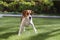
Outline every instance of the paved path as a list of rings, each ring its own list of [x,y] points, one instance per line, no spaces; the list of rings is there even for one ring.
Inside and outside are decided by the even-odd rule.
[[[41,18],[60,18],[60,16],[51,16],[39,15],[31,15],[36,18],[38,17]],[[3,17],[8,16],[12,16],[13,18],[13,16],[17,17],[21,17],[23,15],[13,14],[0,14],[0,18]]]

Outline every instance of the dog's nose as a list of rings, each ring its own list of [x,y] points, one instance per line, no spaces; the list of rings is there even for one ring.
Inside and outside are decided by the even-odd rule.
[[[31,19],[31,17],[28,18]]]

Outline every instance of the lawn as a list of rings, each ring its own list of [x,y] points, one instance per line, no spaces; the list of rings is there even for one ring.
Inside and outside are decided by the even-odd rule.
[[[50,18],[33,18],[34,23],[36,28],[37,28],[38,32],[37,34],[35,33],[34,32],[34,31],[30,25],[30,27],[26,27],[26,31],[21,34],[21,36],[18,36],[18,32],[20,23],[20,21],[21,23],[20,18],[16,17],[2,17],[4,18],[0,18],[0,40],[60,40],[60,19]]]

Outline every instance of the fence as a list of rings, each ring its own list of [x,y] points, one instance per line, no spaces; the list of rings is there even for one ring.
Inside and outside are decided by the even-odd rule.
[[[51,16],[39,15],[32,15],[32,17],[37,18],[60,18],[60,16]],[[13,14],[0,14],[0,18],[5,17],[9,17],[7,16],[12,17],[21,17],[23,15]]]

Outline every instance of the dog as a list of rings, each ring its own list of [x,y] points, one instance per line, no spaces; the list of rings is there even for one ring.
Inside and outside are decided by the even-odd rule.
[[[37,29],[36,29],[32,20],[32,16],[31,13],[32,15],[32,10],[24,10],[22,13],[21,22],[18,34],[19,36],[24,30],[25,32],[25,26],[28,25],[32,25],[33,28],[35,33],[37,33]]]

